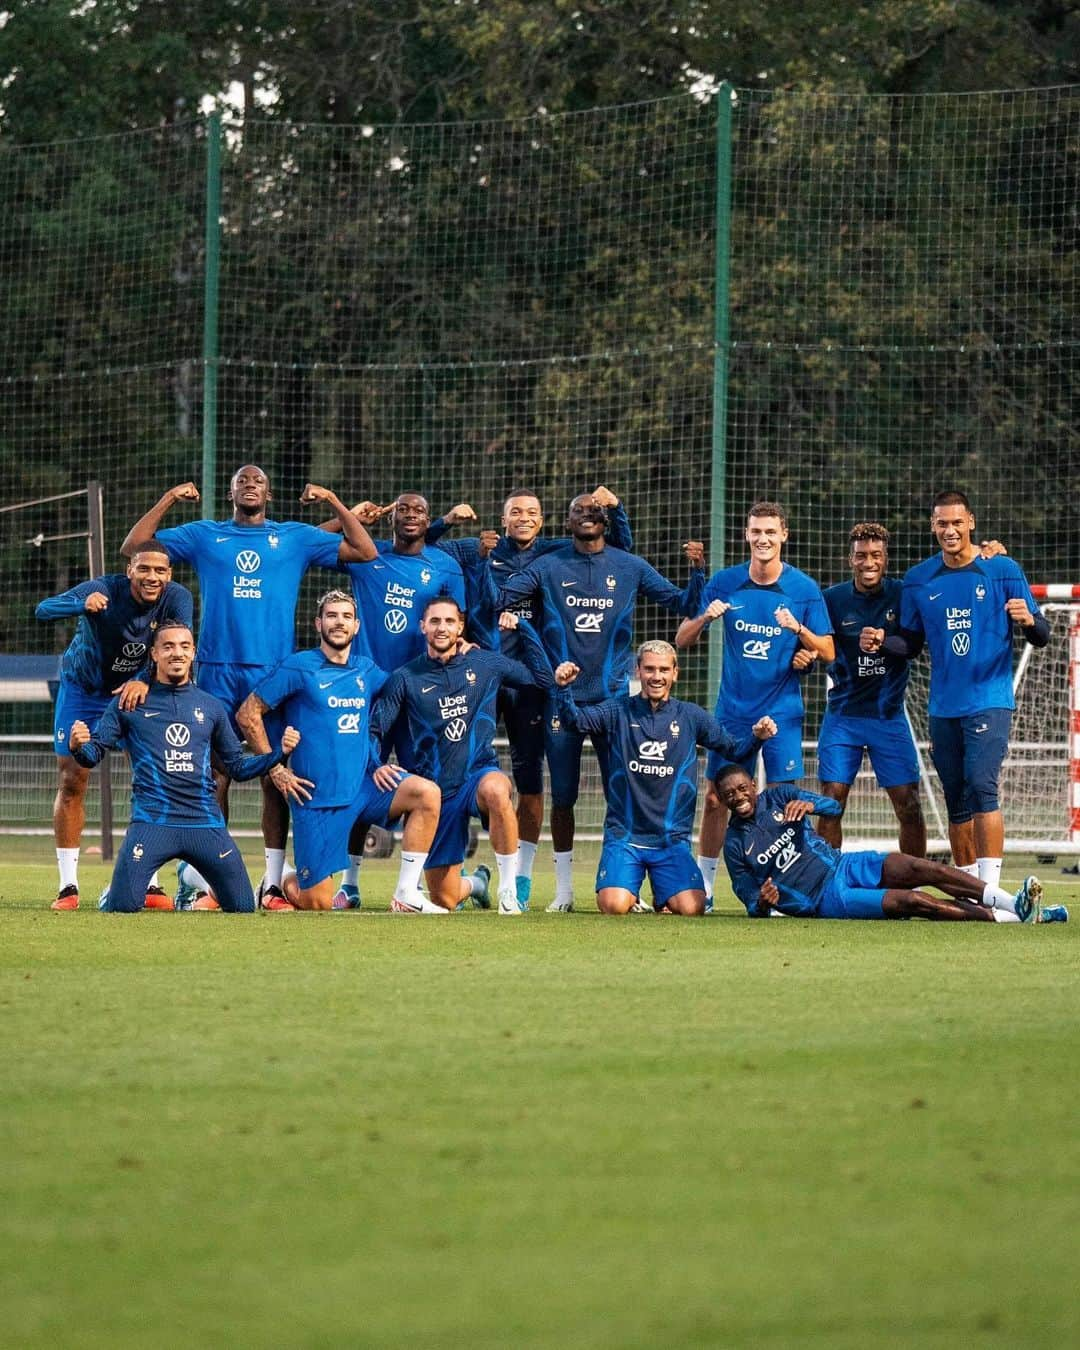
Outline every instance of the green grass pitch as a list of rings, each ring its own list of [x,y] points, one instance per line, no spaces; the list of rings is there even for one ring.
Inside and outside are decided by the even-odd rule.
[[[105,869],[83,862],[84,911],[54,916],[50,844],[6,841],[0,854],[0,1136],[0,1344],[20,1347],[273,1346],[292,1347],[1049,1346],[1080,1341],[1076,1288],[1080,928],[740,920],[729,896],[709,920],[534,913],[519,920],[472,912],[437,921],[385,915],[395,864],[364,864],[364,914],[99,916],[92,908]],[[1044,868],[1050,899],[1076,903],[1080,893],[1058,866]],[[551,896],[543,850],[536,903]]]

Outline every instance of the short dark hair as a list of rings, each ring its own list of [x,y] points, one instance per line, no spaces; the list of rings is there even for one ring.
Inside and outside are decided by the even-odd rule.
[[[719,786],[722,781],[736,774],[741,774],[753,781],[752,777],[742,765],[733,762],[729,762],[722,765],[711,781],[719,790]]]
[[[878,522],[861,522],[852,526],[849,532],[849,545],[853,547],[856,542],[881,542],[887,549],[890,538],[889,530]]]
[[[189,633],[194,641],[194,633],[192,628],[186,623],[180,620],[167,619],[159,624],[154,633],[151,643],[152,648],[164,632],[175,629],[181,629]]]
[[[172,559],[166,546],[157,539],[152,537],[143,540],[136,544],[130,551],[129,560],[133,560],[138,555],[144,553],[155,553],[165,556],[171,565]]]
[[[785,530],[788,526],[787,514],[780,504],[774,501],[764,499],[755,502],[748,511],[747,522],[753,517],[761,518],[766,517],[778,518]]]
[[[505,494],[503,502],[503,509],[511,499],[519,497],[528,497],[537,500],[540,504],[542,510],[542,502],[538,492],[529,487],[516,487]]]
[[[425,618],[428,612],[433,605],[440,604],[449,604],[454,606],[457,610],[460,617],[464,619],[465,615],[465,611],[453,596],[447,593],[439,593],[426,601],[420,617]]]
[[[938,492],[932,502],[932,514],[939,506],[954,505],[961,505],[969,513],[974,514],[970,500],[964,493],[953,489]]]

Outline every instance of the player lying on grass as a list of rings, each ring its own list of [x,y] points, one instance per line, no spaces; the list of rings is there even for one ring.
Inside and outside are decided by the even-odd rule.
[[[154,631],[167,619],[193,624],[193,598],[187,589],[171,579],[171,562],[164,545],[152,538],[135,545],[126,573],[111,574],[85,581],[59,595],[45,599],[35,609],[39,621],[78,616],[75,634],[61,660],[59,685],[55,703],[53,744],[58,758],[59,784],[53,808],[53,825],[60,879],[58,895],[51,908],[60,912],[79,908],[77,868],[85,816],[85,799],[89,770],[77,762],[70,751],[69,735],[76,720],[94,730],[114,694],[121,694],[130,680],[136,699],[122,697],[123,706],[134,706],[146,687],[133,679],[144,672]],[[151,875],[146,898],[148,907],[172,908],[171,900]]]
[[[640,900],[642,885],[648,875],[656,908],[682,915],[704,915],[706,906],[704,883],[689,846],[697,800],[698,746],[706,747],[727,759],[742,759],[755,754],[755,747],[776,732],[775,722],[762,716],[741,743],[736,743],[721,724],[699,707],[670,697],[679,674],[674,646],[663,640],[642,643],[636,654],[641,695],[627,695],[579,708],[569,688],[581,672],[573,662],[560,663],[555,672],[557,715],[577,731],[603,735],[609,746],[609,773],[603,847],[596,880],[597,904],[602,914],[621,914],[648,909]]]
[[[551,670],[534,629],[511,614],[499,622],[517,628],[527,636],[529,666],[464,641],[464,614],[454,599],[429,600],[421,621],[427,652],[395,672],[382,691],[372,718],[373,731],[385,744],[394,743],[403,766],[441,786],[442,800],[437,831],[424,864],[431,902],[416,893],[395,892],[391,908],[397,912],[447,913],[471,893],[470,880],[461,876],[460,867],[467,851],[469,818],[475,816],[487,824],[498,870],[498,909],[504,916],[521,913],[515,881],[518,836],[509,778],[499,770],[493,743],[496,726],[496,697],[503,682],[520,686],[551,685]]]
[[[244,781],[268,773],[299,741],[299,735],[291,726],[284,730],[281,751],[247,756],[234,732],[225,705],[190,682],[195,646],[190,627],[170,622],[159,628],[150,647],[154,680],[142,705],[123,712],[115,699],[103,714],[93,735],[81,720],[71,727],[69,742],[75,760],[89,769],[99,763],[109,749],[124,746],[132,761],[132,820],[121,846],[112,879],[98,906],[106,911],[133,912],[143,909],[149,877],[165,861],[176,858],[192,863],[208,878],[219,904],[205,906],[235,912],[253,912],[255,899],[238,847],[229,834],[215,794],[211,758],[213,752],[233,780]]]
[[[358,820],[387,827],[406,814],[397,893],[416,896],[423,860],[427,857],[439,817],[440,787],[397,766],[381,764],[373,751],[369,726],[372,703],[389,676],[365,656],[351,656],[359,625],[354,596],[334,589],[320,599],[314,625],[320,641],[315,648],[288,656],[248,697],[237,712],[237,720],[253,750],[270,749],[263,716],[272,711],[298,728],[302,739],[295,758],[271,772],[271,780],[285,795],[294,797],[293,822],[295,873],[286,874],[284,891],[268,887],[259,901],[263,909],[325,910],[334,907],[335,872],[347,864],[349,832]]]
[[[1068,920],[1064,906],[1040,908],[1041,887],[1036,877],[1028,877],[1015,895],[957,869],[897,852],[838,852],[809,827],[808,815],[835,815],[842,809],[837,801],[785,784],[759,792],[744,769],[734,765],[721,770],[714,780],[718,796],[731,814],[723,854],[734,892],[751,917],[766,917],[775,911],[792,916],[844,919],[898,919],[916,917],[938,920],[966,920],[1008,922],[1051,922]],[[931,885],[948,898],[939,898],[916,888]]]

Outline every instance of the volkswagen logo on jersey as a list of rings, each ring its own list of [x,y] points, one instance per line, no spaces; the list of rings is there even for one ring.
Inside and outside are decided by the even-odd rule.
[[[749,639],[744,642],[743,649],[743,654],[747,659],[762,660],[768,660],[771,641],[758,639]]]
[[[959,632],[953,636],[951,644],[953,652],[959,656],[965,656],[969,654],[971,645],[970,636],[967,632]]]
[[[461,741],[467,730],[467,724],[464,719],[456,718],[447,724],[445,728],[445,735],[447,739],[455,743]]]
[[[597,633],[601,631],[604,617],[603,612],[597,612],[581,611],[576,614],[574,626],[576,632],[588,632]]]
[[[400,634],[406,630],[408,621],[407,616],[403,611],[395,609],[386,611],[384,618],[384,625],[388,632],[392,634]]]
[[[241,550],[236,556],[236,565],[238,570],[247,574],[255,573],[259,568],[261,561],[259,554],[253,550]]]
[[[344,713],[339,716],[337,723],[337,729],[340,734],[359,734],[359,725],[360,717],[359,713]]]
[[[172,723],[166,728],[165,737],[167,743],[174,747],[184,747],[190,742],[190,730],[186,725],[179,723]]]
[[[144,654],[146,650],[145,644],[137,642],[129,642],[124,644],[122,651],[124,656],[130,658],[137,658]]]

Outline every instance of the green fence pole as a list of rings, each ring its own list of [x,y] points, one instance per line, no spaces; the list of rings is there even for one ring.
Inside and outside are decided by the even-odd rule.
[[[729,270],[731,235],[732,115],[734,88],[727,81],[720,83],[716,97],[717,120],[716,133],[716,213],[714,283],[714,353],[710,525],[710,563],[715,570],[725,565],[728,376],[729,370]],[[719,686],[723,658],[722,625],[716,624],[709,629],[708,665],[710,698]]]
[[[201,487],[202,518],[214,518],[217,457],[218,360],[219,355],[218,318],[220,267],[221,163],[221,118],[218,112],[209,115],[207,130],[203,356],[203,429]]]

